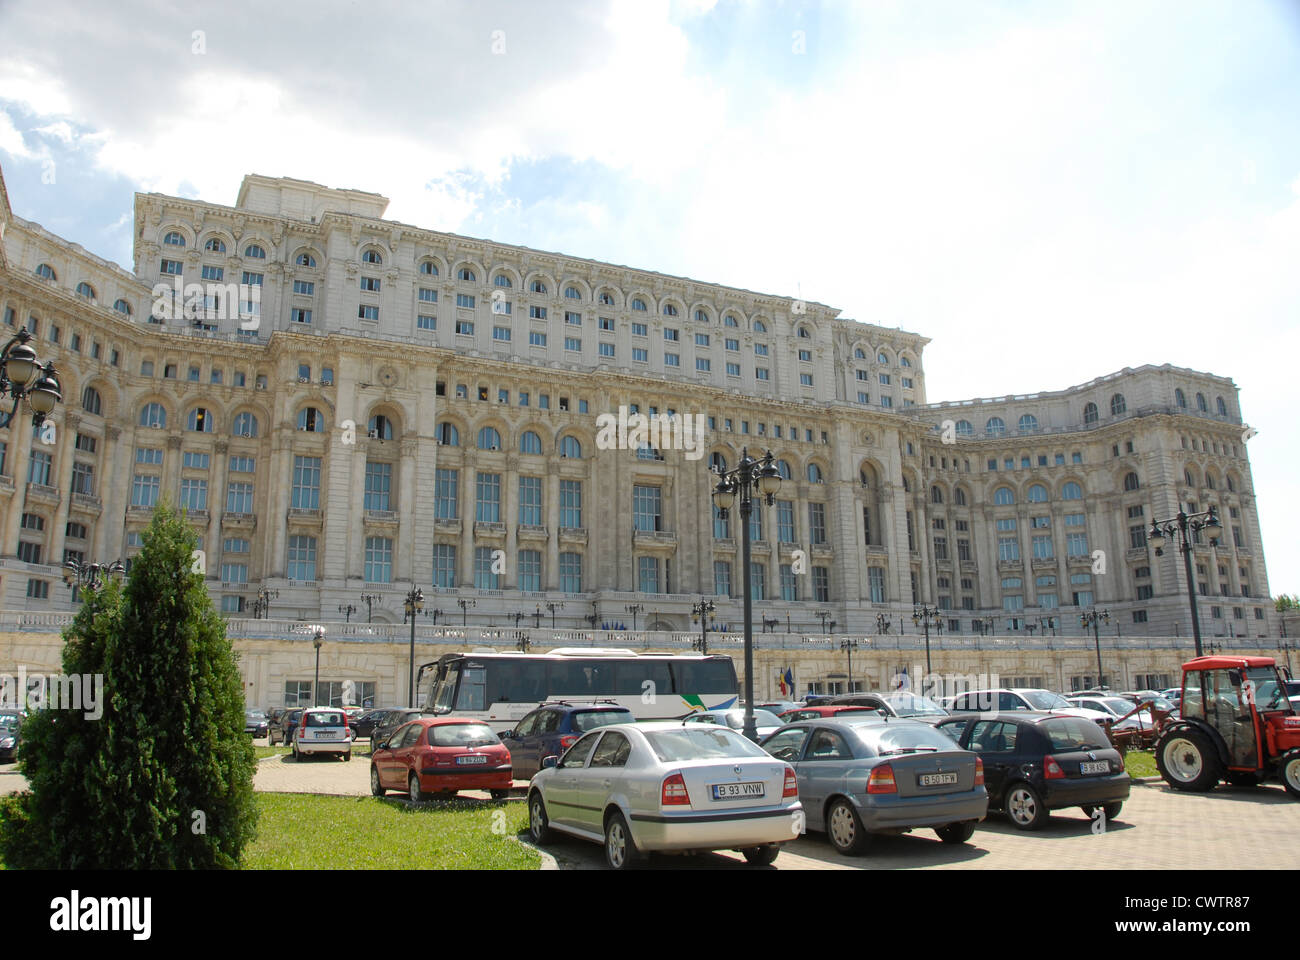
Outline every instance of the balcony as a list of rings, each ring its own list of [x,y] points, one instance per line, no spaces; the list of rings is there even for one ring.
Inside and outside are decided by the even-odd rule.
[[[300,508],[289,508],[287,515],[288,524],[309,525],[318,527],[322,524],[323,513],[320,509]]]
[[[154,505],[141,505],[133,504],[127,507],[127,514],[128,518],[142,519],[146,520],[150,518],[154,510]]]
[[[14,489],[14,482],[11,477],[0,475],[0,492],[5,492],[12,493]]]
[[[1057,568],[1057,559],[1054,557],[1034,557],[1031,562],[1032,569],[1037,570],[1052,570]]]
[[[714,550],[718,550],[732,552],[736,551],[736,542],[734,538],[715,538],[713,542],[714,544]]]
[[[45,503],[52,505],[59,505],[61,498],[57,488],[29,482],[26,489],[29,501]]]
[[[677,538],[675,533],[660,530],[650,531],[633,529],[633,546],[650,547],[675,547],[677,543]]]
[[[398,515],[396,511],[390,510],[366,509],[364,513],[365,523],[373,525],[381,525],[396,526],[398,522]]]
[[[561,543],[584,544],[588,543],[588,534],[586,528],[580,527],[565,527],[561,526],[559,530],[559,539]]]
[[[72,494],[72,506],[76,509],[81,509],[92,512],[99,512],[102,508],[102,499],[91,494],[79,493]]]
[[[226,527],[255,528],[257,519],[256,515],[252,513],[244,513],[226,512],[222,515],[221,526]]]
[[[813,557],[829,559],[833,557],[834,553],[833,548],[829,543],[814,543],[809,546]]]
[[[435,521],[435,531],[441,533],[453,533],[459,535],[461,531],[461,522],[459,518],[437,518]]]
[[[519,540],[540,541],[546,541],[549,537],[548,527],[544,525],[522,524],[518,524],[516,528],[516,535]]]
[[[505,523],[497,521],[475,521],[473,529],[475,538],[496,539],[504,539],[506,535],[506,527]]]
[[[185,516],[188,521],[194,523],[201,523],[206,526],[209,520],[209,511],[206,509],[185,509]]]

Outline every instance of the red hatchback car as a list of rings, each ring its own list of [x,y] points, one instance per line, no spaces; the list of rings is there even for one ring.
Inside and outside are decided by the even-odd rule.
[[[860,712],[871,712],[874,708],[850,705],[833,705],[809,706],[783,712],[779,716],[783,722],[788,723],[810,720],[824,719],[847,713]]]
[[[371,754],[371,794],[382,797],[388,790],[405,790],[412,801],[417,802],[431,795],[451,796],[460,790],[489,789],[494,800],[508,797],[513,778],[511,758],[508,750],[488,724],[475,720],[421,717],[401,726]]]

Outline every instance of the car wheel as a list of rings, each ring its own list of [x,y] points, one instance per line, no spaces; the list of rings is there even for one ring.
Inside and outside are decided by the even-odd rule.
[[[346,762],[350,762],[351,756],[351,752],[350,750],[342,754],[342,759]]]
[[[605,850],[607,863],[611,869],[623,871],[633,868],[637,863],[637,852],[625,819],[621,813],[616,811],[607,818],[605,829]]]
[[[936,828],[936,832],[942,842],[949,844],[958,844],[968,842],[973,835],[975,828],[975,821],[966,821],[949,824]]]
[[[535,844],[546,844],[552,837],[554,832],[550,829],[543,799],[539,791],[534,791],[529,798],[529,836]]]
[[[295,743],[292,748],[292,755],[296,762],[302,762],[303,756]]]
[[[847,856],[860,855],[868,846],[870,839],[853,805],[849,800],[841,798],[836,800],[829,808],[826,819],[826,828],[828,837],[834,848],[840,853]]]
[[[1102,810],[1108,823],[1117,819],[1122,809],[1123,803],[1121,800],[1101,805]],[[1083,805],[1080,809],[1090,819],[1094,817],[1094,812],[1098,807],[1095,805]]]
[[[1279,772],[1281,780],[1289,795],[1296,799],[1300,799],[1300,750],[1293,749],[1282,756]]]
[[[773,844],[752,848],[747,848],[741,851],[745,859],[749,864],[757,866],[764,866],[772,864],[779,854],[779,845]]]
[[[371,791],[373,796],[380,797],[386,794],[386,788],[382,785],[377,767],[373,763],[370,770],[370,775]]]
[[[1047,821],[1049,814],[1038,792],[1027,781],[1012,785],[1007,791],[1004,803],[1004,808],[1013,825],[1021,830],[1036,830]]]
[[[420,785],[419,780],[416,774],[411,773],[408,778],[408,797],[412,803],[419,803],[425,799],[425,794]]]
[[[496,801],[501,801],[507,799],[509,795],[509,789],[494,789],[490,791],[491,798]]]
[[[1193,792],[1204,792],[1212,789],[1216,786],[1220,776],[1220,762],[1213,745],[1205,734],[1194,728],[1181,728],[1157,744],[1156,751],[1157,767],[1163,779],[1174,789]]]

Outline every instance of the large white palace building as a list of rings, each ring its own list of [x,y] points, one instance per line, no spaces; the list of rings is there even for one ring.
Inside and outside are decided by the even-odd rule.
[[[153,194],[135,195],[134,271],[127,271],[0,207],[0,306],[7,335],[26,326],[41,360],[53,360],[64,390],[52,438],[35,433],[24,409],[0,435],[0,603],[6,610],[70,610],[63,560],[130,560],[155,504],[166,498],[186,508],[203,541],[210,592],[223,611],[249,617],[259,587],[272,591],[270,618],[401,621],[403,597],[418,586],[445,621],[483,626],[631,627],[691,631],[691,603],[713,597],[719,625],[740,624],[742,579],[738,517],[715,517],[710,467],[770,449],[784,478],[774,506],[757,510],[752,525],[754,618],[781,632],[878,634],[881,614],[911,634],[914,603],[939,606],[944,634],[1023,638],[1081,634],[1080,612],[1106,609],[1108,637],[1191,635],[1181,554],[1149,550],[1144,530],[1183,507],[1218,508],[1224,536],[1196,544],[1193,559],[1205,636],[1265,638],[1277,634],[1237,390],[1231,379],[1167,365],[1127,368],[1057,392],[930,404],[920,335],[844,318],[824,305],[385,221],[385,197],[291,179],[246,176],[233,206]],[[703,417],[702,449],[601,449],[598,416],[620,412]]]

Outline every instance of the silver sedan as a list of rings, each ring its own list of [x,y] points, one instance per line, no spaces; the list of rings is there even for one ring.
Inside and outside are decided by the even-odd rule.
[[[653,851],[689,853],[726,849],[740,851],[751,864],[771,864],[782,845],[801,833],[803,815],[793,769],[728,727],[674,722],[607,725],[584,735],[561,758],[547,757],[529,785],[528,800],[530,837],[538,844],[546,843],[554,830],[604,844],[608,864],[615,869],[627,869]]]
[[[762,746],[774,757],[794,765],[809,829],[824,831],[837,851],[848,856],[864,852],[872,834],[902,832],[931,826],[945,843],[962,843],[970,839],[976,823],[986,815],[988,803],[981,760],[929,724],[913,720],[883,717],[872,712],[791,724],[763,741]]]

